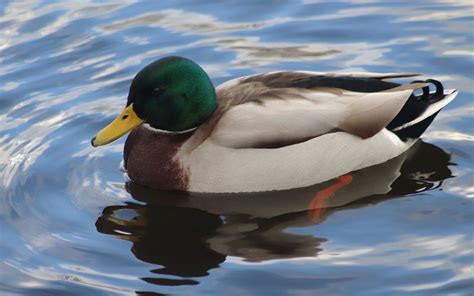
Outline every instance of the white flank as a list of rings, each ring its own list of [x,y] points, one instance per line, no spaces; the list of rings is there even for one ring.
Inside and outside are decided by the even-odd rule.
[[[281,190],[307,186],[322,182],[359,169],[381,163],[393,158],[407,150],[412,143],[404,143],[396,135],[385,129],[372,137],[365,140],[344,132],[329,133],[300,144],[274,149],[236,149],[224,147],[209,139],[204,142],[189,155],[180,155],[179,157],[183,164],[190,168],[190,191],[199,192],[247,192]]]

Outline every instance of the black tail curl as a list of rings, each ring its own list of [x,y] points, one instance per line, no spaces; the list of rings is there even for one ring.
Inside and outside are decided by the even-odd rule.
[[[444,98],[444,89],[442,85],[439,81],[432,79],[428,79],[424,81],[417,80],[410,83],[427,83],[430,85],[422,88],[423,92],[422,94],[412,94],[396,117],[390,123],[386,128],[392,131],[403,140],[407,140],[409,138],[418,138],[426,130],[433,120],[437,113],[414,125],[399,130],[393,131],[397,128],[421,116],[426,109],[432,104],[437,102]],[[430,86],[434,85],[434,90],[430,92]]]

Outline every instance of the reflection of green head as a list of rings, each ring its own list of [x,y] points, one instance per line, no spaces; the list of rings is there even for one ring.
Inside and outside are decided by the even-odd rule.
[[[214,87],[208,76],[202,68],[191,60],[185,58],[172,56],[160,59],[148,65],[139,72],[134,78],[130,88],[128,99],[127,106],[133,103],[133,109],[140,118],[155,128],[170,131],[182,131],[193,128],[198,126],[207,120],[217,107],[216,95]]]

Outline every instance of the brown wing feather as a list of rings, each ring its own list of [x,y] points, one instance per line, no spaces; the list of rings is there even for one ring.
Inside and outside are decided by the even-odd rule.
[[[365,73],[349,74],[299,72],[276,72],[272,73],[260,74],[234,79],[223,84],[216,89],[218,101],[218,108],[207,122],[202,125],[195,133],[190,142],[189,149],[193,149],[199,145],[211,135],[215,127],[226,111],[235,106],[250,102],[255,102],[263,105],[268,98],[285,100],[297,98],[306,98],[298,93],[304,88],[314,91],[332,93],[330,94],[341,95],[344,89],[318,85],[302,87],[301,81],[315,77],[336,78],[369,79],[371,83],[390,83],[384,85],[384,91],[388,92],[393,91],[413,90],[425,86],[420,84],[414,84],[402,86],[383,81],[382,79],[405,77],[420,75],[415,73],[391,73],[387,74]],[[364,138],[371,136],[385,127],[396,114],[392,114],[384,113],[384,117],[379,124],[368,125],[369,122],[362,120],[364,116],[358,115],[356,111],[354,115],[349,117],[339,128]],[[373,111],[381,110],[384,106],[375,106]]]

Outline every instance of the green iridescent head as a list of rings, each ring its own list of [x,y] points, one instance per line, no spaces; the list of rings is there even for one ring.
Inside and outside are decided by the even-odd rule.
[[[111,142],[142,123],[147,123],[154,128],[174,132],[178,132],[188,130],[198,126],[205,122],[217,108],[217,103],[215,89],[207,74],[199,65],[188,59],[180,57],[173,56],[160,59],[148,65],[139,72],[133,80],[128,94],[127,106],[119,116],[108,126],[99,132],[92,141],[93,146],[103,145]]]
[[[217,107],[215,89],[208,76],[202,68],[191,60],[180,57],[166,57],[152,63],[147,66],[136,75],[131,85],[128,99],[127,106],[133,103],[134,109],[138,116],[153,127],[164,130],[171,131],[183,131],[197,126],[204,122],[213,112]]]

